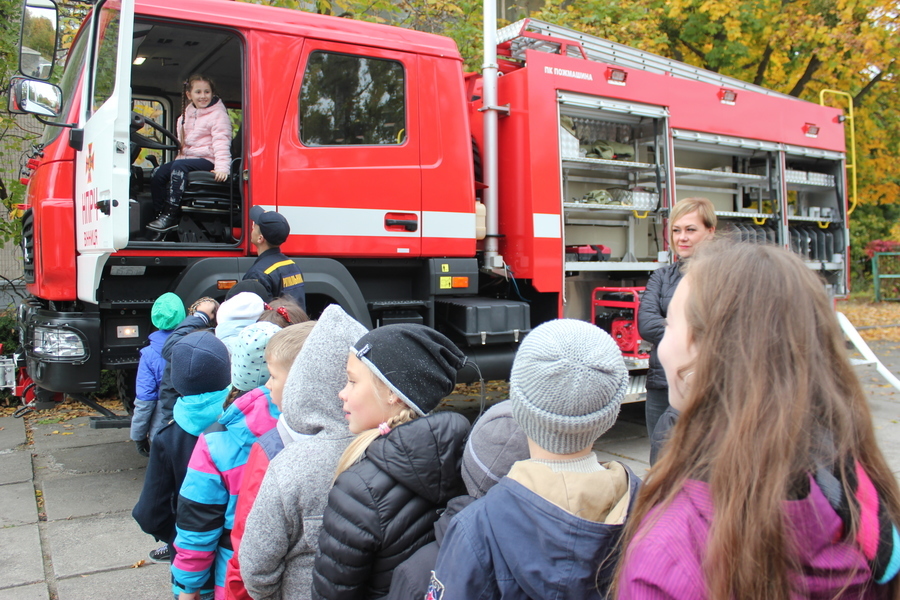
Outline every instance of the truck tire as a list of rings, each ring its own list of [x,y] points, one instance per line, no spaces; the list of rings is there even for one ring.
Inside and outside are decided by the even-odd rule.
[[[134,405],[136,393],[136,379],[137,369],[121,369],[116,371],[116,385],[117,395],[128,415],[132,415],[134,410]]]

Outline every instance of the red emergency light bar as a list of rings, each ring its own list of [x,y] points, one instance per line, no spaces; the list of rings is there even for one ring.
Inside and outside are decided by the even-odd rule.
[[[627,72],[621,69],[610,67],[606,70],[605,74],[608,83],[614,85],[625,86],[627,78]]]
[[[721,88],[718,93],[718,97],[722,104],[731,105],[735,105],[737,96],[737,92],[725,88]]]

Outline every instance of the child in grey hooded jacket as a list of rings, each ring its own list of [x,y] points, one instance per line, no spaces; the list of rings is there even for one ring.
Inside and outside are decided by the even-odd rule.
[[[254,599],[310,598],[315,554],[323,515],[339,458],[354,436],[349,430],[338,394],[347,382],[346,367],[348,350],[367,330],[336,305],[330,305],[322,314],[293,365],[284,389],[283,416],[293,441],[270,462],[257,498],[249,515],[239,551],[241,573],[246,589]]]

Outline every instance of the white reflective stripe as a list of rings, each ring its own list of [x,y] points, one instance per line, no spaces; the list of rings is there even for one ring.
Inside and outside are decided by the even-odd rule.
[[[419,211],[394,211],[383,209],[342,208],[326,207],[282,207],[278,210],[288,221],[291,227],[291,235],[339,236],[346,237],[419,237],[420,232],[392,231],[385,230],[385,217],[388,212],[400,212],[414,214],[421,220]]]
[[[561,238],[560,214],[549,214],[535,213],[533,216],[534,238]]]
[[[427,211],[423,211],[422,236],[428,238],[452,238],[475,239],[476,220],[474,212],[470,213]]]
[[[379,209],[321,207],[290,207],[284,206],[277,210],[289,221],[292,235],[341,236],[348,237],[415,237],[440,238],[475,239],[475,213],[428,211],[411,211]],[[420,227],[415,232],[399,231],[389,231],[385,229],[385,219],[388,212],[416,214]],[[275,210],[271,205],[260,205],[267,210]]]

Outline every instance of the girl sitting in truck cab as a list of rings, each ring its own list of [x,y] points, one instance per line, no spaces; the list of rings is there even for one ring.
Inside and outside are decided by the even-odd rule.
[[[151,230],[163,232],[176,228],[178,222],[187,173],[193,171],[212,171],[217,182],[224,182],[229,175],[231,155],[230,146],[232,129],[229,117],[223,102],[215,93],[215,85],[212,79],[203,75],[194,74],[184,84],[182,113],[177,122],[177,132],[181,149],[174,160],[159,167],[153,176],[151,183],[152,200],[159,217],[146,226]]]

